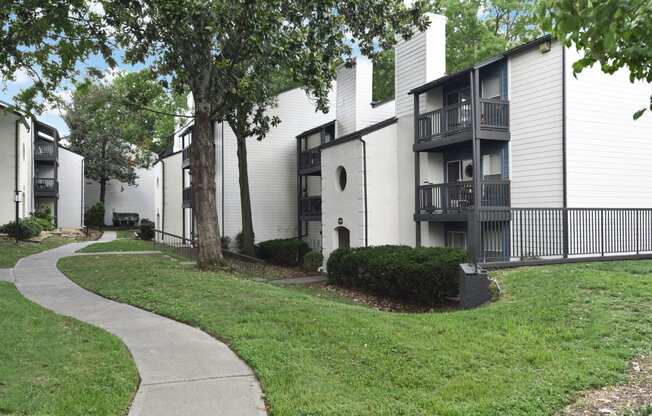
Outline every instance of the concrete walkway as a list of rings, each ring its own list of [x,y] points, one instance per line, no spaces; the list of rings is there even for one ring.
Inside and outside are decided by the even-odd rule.
[[[308,284],[319,283],[327,281],[327,276],[306,276],[304,277],[288,278],[284,279],[274,280],[270,281],[270,283],[280,285],[295,285]]]
[[[132,354],[141,377],[141,383],[128,416],[215,416],[261,416],[266,415],[261,389],[251,369],[224,344],[197,329],[131,306],[111,301],[80,288],[55,268],[59,259],[73,255],[75,251],[91,243],[75,243],[20,259],[14,270],[16,287],[27,298],[51,310],[103,328],[121,338]],[[115,232],[105,232],[102,241],[115,239]]]
[[[9,282],[14,282],[14,278],[13,269],[0,269],[0,281]]]

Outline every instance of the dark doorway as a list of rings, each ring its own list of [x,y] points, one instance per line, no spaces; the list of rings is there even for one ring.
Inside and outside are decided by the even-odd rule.
[[[348,229],[344,227],[337,227],[336,229],[338,237],[338,248],[342,248],[346,249],[350,248],[350,233]]]

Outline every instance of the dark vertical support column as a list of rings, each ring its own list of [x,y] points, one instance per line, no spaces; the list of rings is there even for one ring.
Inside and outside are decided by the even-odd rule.
[[[470,216],[470,226],[469,231],[471,235],[471,255],[476,266],[481,256],[482,246],[480,224],[481,192],[482,194],[481,183],[482,174],[481,163],[481,143],[478,137],[478,132],[480,119],[479,114],[479,78],[478,69],[473,69],[470,74],[471,95],[472,103],[472,144],[473,166],[473,200],[474,198],[473,210]]]
[[[415,185],[414,189],[415,195],[415,207],[414,212],[416,216],[419,212],[419,191],[418,191],[421,180],[420,179],[420,153],[416,151],[414,153],[415,179]],[[414,97],[414,143],[416,143],[418,124],[418,117],[420,112],[419,105],[419,94],[415,92]],[[415,223],[416,244],[417,248],[421,246],[421,222],[415,215]]]
[[[301,143],[302,139],[297,137],[297,152],[296,161],[297,165],[296,169],[297,177],[297,229],[298,239],[301,240],[303,232],[302,231],[301,213],[302,209],[301,194],[302,196],[302,182],[300,174],[300,163]]]

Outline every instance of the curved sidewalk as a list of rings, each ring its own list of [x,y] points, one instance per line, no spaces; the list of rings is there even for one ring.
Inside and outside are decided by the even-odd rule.
[[[102,328],[121,338],[130,351],[136,363],[142,380],[128,416],[214,416],[266,416],[262,392],[256,378],[250,368],[225,345],[200,330],[131,306],[111,301],[87,291],[76,285],[55,267],[59,259],[73,255],[76,251],[91,243],[75,243],[20,259],[14,270],[16,287],[25,297],[55,312],[75,318]],[[115,233],[107,231],[101,240],[109,241],[115,238]]]

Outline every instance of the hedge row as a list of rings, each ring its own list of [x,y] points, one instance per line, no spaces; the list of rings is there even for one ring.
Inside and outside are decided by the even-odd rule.
[[[459,264],[467,261],[466,251],[442,247],[433,247],[413,248],[406,246],[377,246],[348,249],[339,249],[331,253],[327,263],[329,283],[366,291],[406,302],[425,304],[434,304],[457,292]]]
[[[257,247],[257,253],[258,257],[273,264],[293,267],[298,266],[303,263],[303,259],[306,253],[310,252],[310,249],[306,242],[298,239],[278,239],[274,240],[270,240],[259,243]]]

